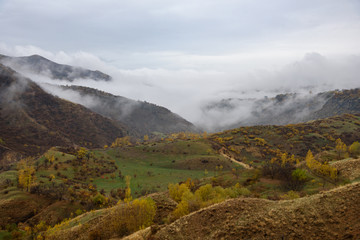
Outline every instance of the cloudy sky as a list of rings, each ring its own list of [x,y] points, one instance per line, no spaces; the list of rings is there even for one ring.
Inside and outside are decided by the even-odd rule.
[[[352,0],[184,0],[180,1],[166,0],[64,0],[60,1],[38,0],[0,0],[0,53],[10,55],[21,55],[40,54],[54,61],[106,71],[114,77],[114,83],[101,85],[89,81],[84,84],[136,99],[145,100],[163,105],[193,121],[199,120],[195,110],[208,99],[218,99],[259,92],[292,91],[311,85],[320,91],[325,89],[359,87],[360,47],[360,0]]]

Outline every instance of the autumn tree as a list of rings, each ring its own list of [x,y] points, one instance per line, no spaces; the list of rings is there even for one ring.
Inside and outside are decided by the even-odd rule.
[[[291,175],[292,177],[291,181],[288,183],[291,189],[300,191],[308,180],[308,177],[306,171],[303,169],[295,169],[292,173]]]
[[[127,175],[126,177],[125,175],[126,188],[125,192],[125,196],[124,200],[127,204],[128,203],[132,200],[131,192],[130,183],[131,177]]]
[[[121,237],[127,235],[131,233],[147,227],[151,225],[155,216],[156,212],[156,205],[154,201],[150,198],[144,199],[135,199],[134,201],[124,204],[118,205],[112,212],[110,216],[110,220],[109,224],[105,224],[108,229],[109,225],[113,232],[117,233]],[[107,239],[111,237],[105,238],[103,239]]]
[[[314,157],[311,151],[312,150],[308,150],[305,160],[307,167],[311,169],[314,164]]]
[[[338,172],[336,168],[331,166],[327,163],[322,163],[316,160],[312,154],[313,153],[309,150],[305,159],[306,162],[306,166],[312,171],[322,176],[330,178],[332,180],[336,180],[338,175]]]
[[[274,157],[264,165],[263,170],[263,174],[266,175],[270,175],[272,179],[276,177],[282,180],[289,181],[293,178],[292,177],[291,175],[293,170],[295,169],[295,165],[298,161],[295,157],[294,155],[290,155],[286,153],[281,153],[281,151],[276,152],[276,157]]]
[[[22,160],[18,165],[18,180],[19,186],[29,192],[31,187],[35,185],[36,176],[35,175],[35,169],[33,166],[29,166],[25,160]]]
[[[87,152],[87,150],[85,148],[81,147],[76,153],[76,155],[78,159],[82,159],[86,156]]]
[[[356,142],[352,143],[349,148],[349,152],[351,156],[355,158],[360,155],[360,144],[357,140]]]
[[[335,150],[337,152],[339,160],[340,159],[341,159],[345,157],[347,151],[347,147],[345,143],[344,144],[340,138],[339,137],[336,141],[336,145]]]
[[[177,182],[177,184],[169,184],[168,188],[169,190],[169,194],[172,199],[177,202],[180,202],[183,194],[188,191],[190,191],[189,187],[184,183],[180,184],[180,186]]]

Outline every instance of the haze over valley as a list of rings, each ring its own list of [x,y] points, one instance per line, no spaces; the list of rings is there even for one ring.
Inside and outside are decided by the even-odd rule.
[[[96,239],[360,239],[360,183],[360,3],[356,0],[333,0],[299,1],[291,0],[189,1],[158,0],[154,1],[82,0],[74,1],[2,0],[0,7],[0,239],[47,239],[51,240]]]

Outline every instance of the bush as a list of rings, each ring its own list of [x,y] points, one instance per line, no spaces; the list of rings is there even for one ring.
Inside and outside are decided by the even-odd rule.
[[[175,220],[192,212],[211,205],[217,203],[221,202],[229,198],[233,198],[241,196],[246,196],[250,195],[250,191],[246,188],[242,187],[238,184],[230,188],[225,189],[219,186],[214,187],[210,184],[202,186],[197,190],[193,194],[190,190],[184,191],[181,195],[181,200],[174,211],[173,211],[171,215],[170,220]],[[174,187],[176,185],[171,186],[179,190],[179,188]],[[181,191],[178,190],[177,193]]]
[[[293,171],[292,172],[292,178],[290,182],[289,183],[290,186],[289,186],[292,190],[296,190],[298,191],[302,189],[305,184],[308,180],[307,172],[305,170],[301,169],[297,169]]]
[[[295,199],[300,198],[300,196],[297,192],[290,190],[292,191],[286,192],[288,193],[281,196],[281,199],[287,200],[291,200]]]
[[[184,183],[180,185],[178,184],[169,184],[168,188],[169,190],[169,194],[171,198],[175,201],[179,203],[181,201],[182,197],[185,192],[189,192],[190,191],[188,187],[185,183]]]
[[[350,145],[349,150],[350,155],[355,158],[356,157],[360,155],[360,143],[357,141],[355,142],[354,143]]]
[[[121,205],[113,211],[111,218],[112,229],[120,236],[123,236],[147,227],[151,225],[155,216],[156,212],[156,207],[155,203],[152,199],[148,198],[149,199],[135,199],[134,201]]]

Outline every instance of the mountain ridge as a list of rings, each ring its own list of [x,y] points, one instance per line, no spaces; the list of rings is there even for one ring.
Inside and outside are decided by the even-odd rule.
[[[79,93],[81,97],[93,100],[90,104],[89,101],[78,102],[93,111],[103,116],[122,123],[132,129],[138,137],[141,137],[148,134],[160,133],[167,134],[178,132],[199,132],[199,130],[191,123],[180,116],[172,112],[167,108],[150,103],[147,102],[137,101],[127,98],[121,96],[117,96],[109,93],[92,88],[81,86],[76,86],[61,86],[62,89],[67,90],[71,90]]]
[[[66,81],[72,82],[76,79],[92,79],[96,81],[111,81],[112,77],[108,75],[97,70],[90,70],[80,67],[76,67],[68,65],[63,64],[59,64],[50,60],[39,55],[35,55],[20,57],[9,57],[11,56],[0,55],[0,61],[1,63],[10,67],[19,72],[30,72],[33,74],[38,74],[42,75],[47,76],[53,79],[68,80]]]
[[[223,123],[215,124],[214,131],[219,131],[231,129],[243,126],[268,125],[280,125],[293,124],[330,117],[347,113],[352,114],[360,112],[360,87],[355,89],[330,91],[314,94],[301,94],[295,93],[279,94],[272,98],[265,97],[260,99],[252,99],[230,98],[209,103],[202,108],[203,116],[211,116],[213,113],[220,114],[225,117],[231,117],[235,119],[229,124]]]

